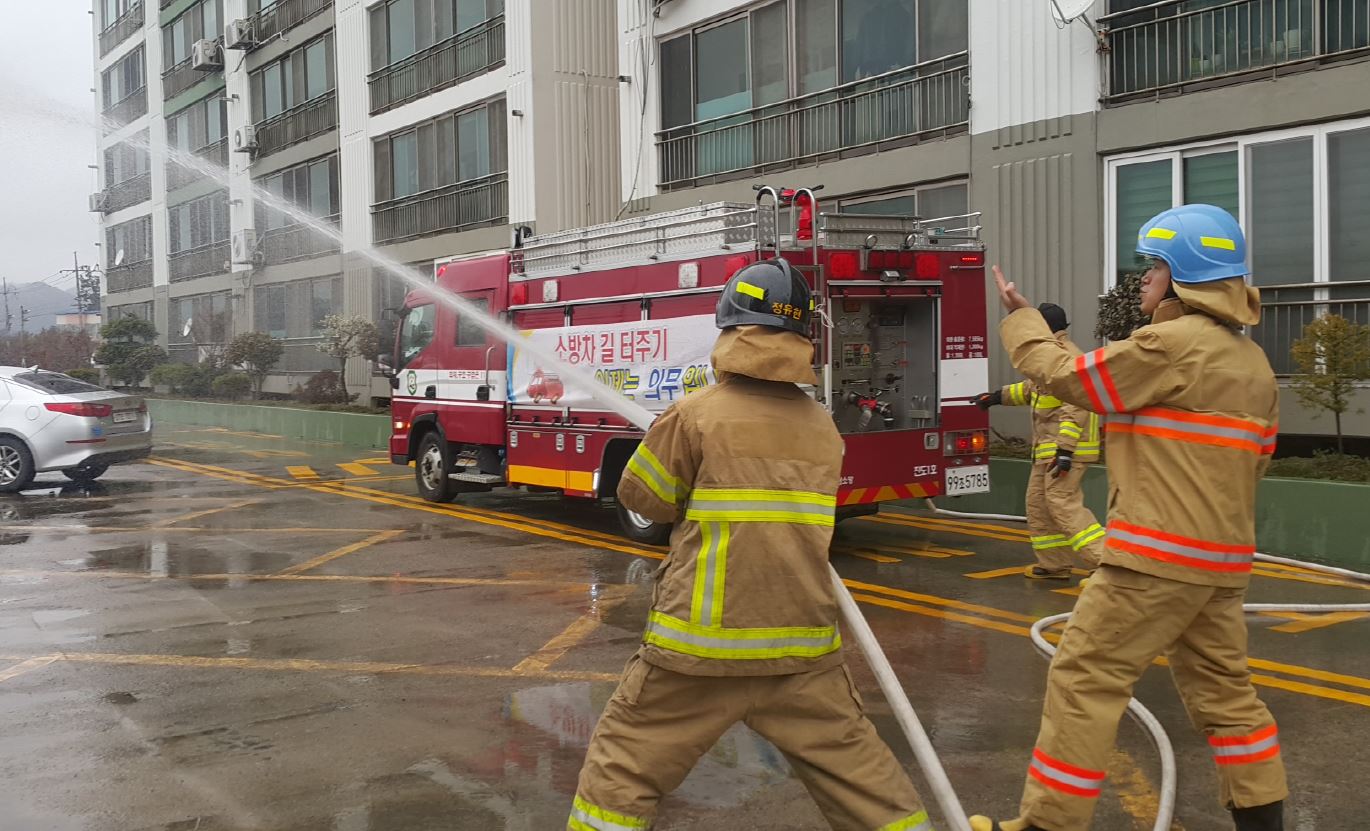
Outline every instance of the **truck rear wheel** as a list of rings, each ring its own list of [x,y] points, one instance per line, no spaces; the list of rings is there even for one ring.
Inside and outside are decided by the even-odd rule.
[[[419,494],[428,501],[440,503],[450,502],[459,492],[458,484],[449,477],[452,470],[451,456],[446,442],[438,432],[432,431],[425,434],[420,443],[415,464],[416,483]]]
[[[628,509],[620,502],[616,506],[621,528],[625,536],[636,542],[649,545],[664,545],[668,542],[672,527],[668,524],[655,522]]]

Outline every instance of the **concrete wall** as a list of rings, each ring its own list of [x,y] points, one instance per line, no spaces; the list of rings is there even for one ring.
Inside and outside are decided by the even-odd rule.
[[[387,451],[391,426],[389,416],[305,410],[286,407],[226,404],[149,398],[147,403],[154,422],[164,421],[197,426],[212,426],[315,442],[332,443],[367,450]]]

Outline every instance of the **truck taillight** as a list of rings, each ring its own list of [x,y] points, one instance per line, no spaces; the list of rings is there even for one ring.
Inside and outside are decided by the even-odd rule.
[[[987,434],[983,431],[962,431],[947,434],[943,443],[945,456],[952,456],[982,454],[987,450]]]
[[[526,283],[519,283],[512,286],[510,291],[511,305],[522,305],[527,303],[528,293],[528,289]]]
[[[724,264],[724,269],[729,279],[739,271],[750,263],[750,258],[744,255],[732,256],[725,259]]]
[[[81,417],[102,418],[110,416],[113,411],[112,405],[102,404],[76,403],[45,403],[45,408],[53,412]]]
[[[829,268],[831,279],[855,279],[860,274],[860,264],[858,255],[854,252],[837,252],[830,255],[829,262]]]
[[[983,254],[971,254],[960,256],[961,265],[971,265],[976,266],[983,265]]]
[[[938,278],[940,274],[940,263],[936,254],[926,253],[921,253],[916,256],[914,265],[917,278],[921,280],[930,280]]]

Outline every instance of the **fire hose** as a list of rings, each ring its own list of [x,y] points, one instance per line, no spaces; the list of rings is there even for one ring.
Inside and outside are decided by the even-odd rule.
[[[1154,831],[1166,831],[1171,827],[1177,795],[1176,759],[1170,738],[1159,721],[1144,705],[1132,697],[1128,704],[1128,712],[1148,734],[1156,748],[1161,762],[1161,788]],[[1252,603],[1243,605],[1244,611],[1255,614],[1277,612],[1370,612],[1370,603],[1356,604],[1307,604]],[[1356,581],[1370,583],[1370,574],[1256,552],[1255,560],[1300,568]],[[1071,612],[1043,617],[1032,625],[1030,634],[1034,647],[1048,659],[1055,655],[1056,647],[1046,639],[1043,633],[1047,628],[1069,620]],[[1026,522],[1025,516],[960,512],[940,509],[929,498],[926,505],[936,514],[961,518]]]

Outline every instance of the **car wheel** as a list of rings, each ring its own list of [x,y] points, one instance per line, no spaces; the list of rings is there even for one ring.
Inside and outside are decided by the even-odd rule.
[[[649,545],[665,545],[668,541],[672,528],[671,524],[655,522],[627,508],[621,503],[617,503],[617,512],[623,534],[633,541]]]
[[[109,465],[94,464],[63,470],[63,474],[70,480],[78,482],[93,482],[107,472]]]
[[[0,493],[12,493],[24,490],[32,481],[35,474],[35,468],[33,456],[24,442],[16,438],[8,436],[0,436]]]
[[[415,465],[416,484],[420,495],[426,500],[441,503],[450,502],[457,494],[459,490],[456,482],[449,478],[452,468],[447,443],[436,431],[426,434],[420,443]]]

